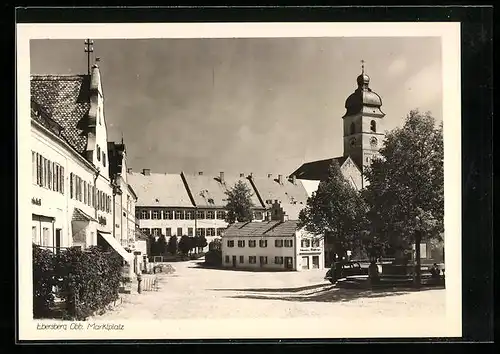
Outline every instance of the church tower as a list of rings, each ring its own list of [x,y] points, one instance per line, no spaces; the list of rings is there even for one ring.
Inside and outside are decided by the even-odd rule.
[[[385,115],[381,109],[382,101],[379,95],[374,92],[369,88],[370,78],[364,71],[364,61],[362,61],[362,72],[357,78],[357,83],[358,87],[347,99],[345,104],[346,112],[343,118],[343,128],[344,156],[350,156],[363,173],[370,164],[373,157],[377,155],[384,138],[383,119]]]

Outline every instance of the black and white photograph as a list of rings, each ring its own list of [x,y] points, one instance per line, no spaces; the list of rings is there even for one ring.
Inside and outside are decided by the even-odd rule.
[[[24,260],[19,274],[20,336],[26,339],[180,339],[243,338],[457,337],[461,335],[460,162],[460,26],[456,23],[371,23],[194,24],[18,25],[18,79],[19,179],[19,258]]]

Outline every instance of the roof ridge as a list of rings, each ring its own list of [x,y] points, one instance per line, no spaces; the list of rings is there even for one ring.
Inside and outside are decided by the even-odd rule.
[[[52,74],[33,74],[29,76],[31,80],[41,80],[39,81],[46,80],[69,80],[74,81],[82,79],[89,76],[88,74],[56,74],[58,75]]]

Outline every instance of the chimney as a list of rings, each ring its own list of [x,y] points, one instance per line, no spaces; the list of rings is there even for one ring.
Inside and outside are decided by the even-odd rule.
[[[220,182],[223,183],[224,183],[224,172],[220,172]]]
[[[150,175],[150,169],[143,169],[143,175],[148,176]]]
[[[127,168],[127,173],[132,173],[132,168]]]
[[[278,175],[278,183],[282,185],[283,183],[283,177],[280,173],[280,175]]]
[[[294,175],[291,176],[292,182],[295,186],[297,184],[296,181],[296,176]]]
[[[250,179],[253,179],[253,172],[251,172],[249,176]]]
[[[268,174],[268,178],[272,178],[272,174]]]
[[[240,173],[239,177],[240,175],[240,177],[244,177],[244,173]]]
[[[203,171],[200,171],[199,173],[198,171],[198,175],[202,176],[203,175]]]

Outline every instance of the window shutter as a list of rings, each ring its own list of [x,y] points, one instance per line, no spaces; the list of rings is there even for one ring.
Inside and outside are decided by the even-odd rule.
[[[74,181],[73,182],[74,177],[73,173],[70,173],[70,198],[73,198],[74,193],[73,189]]]

